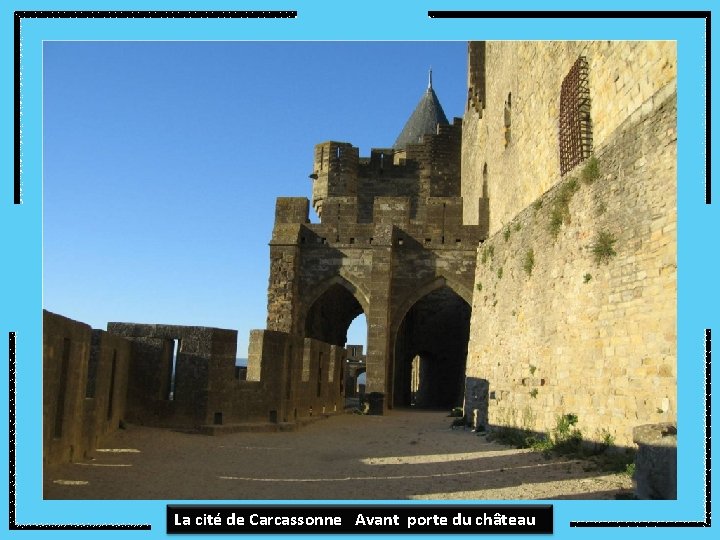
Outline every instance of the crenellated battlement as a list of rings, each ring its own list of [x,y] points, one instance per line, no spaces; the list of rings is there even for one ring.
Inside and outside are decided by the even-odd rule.
[[[462,120],[455,118],[453,124],[438,125],[435,133],[424,135],[421,141],[402,149],[386,148],[372,148],[369,157],[359,157],[359,149],[346,142],[328,141],[316,145],[314,155],[312,204],[322,221],[337,219],[337,210],[327,208],[330,200],[334,200],[333,204],[342,204],[338,198],[357,197],[357,205],[354,218],[344,209],[342,219],[356,219],[362,223],[372,223],[379,217],[386,223],[390,223],[396,215],[401,222],[413,219],[423,220],[427,197],[458,197],[460,193],[460,145],[462,134]],[[377,198],[408,198],[407,211],[388,213],[374,209]],[[286,222],[284,217],[276,215],[276,221]]]
[[[271,245],[300,245],[304,247],[323,246],[349,248],[366,248],[376,244],[376,226],[395,226],[399,238],[410,238],[418,245],[430,249],[475,249],[480,241],[485,238],[486,229],[478,225],[468,226],[462,223],[463,202],[461,197],[431,197],[425,200],[424,220],[410,219],[411,200],[407,197],[379,197],[375,199],[373,221],[369,223],[361,222],[358,213],[358,197],[329,197],[324,204],[323,221],[319,224],[310,224],[300,209],[308,207],[307,198],[279,198],[275,213],[283,218],[276,222]],[[298,219],[294,222],[289,222],[285,210],[291,211]]]
[[[359,150],[348,143],[328,141],[315,146],[313,172],[310,176],[313,180],[313,196],[312,201],[313,207],[318,215],[322,215],[324,201],[327,197],[356,195],[358,188],[358,174]]]

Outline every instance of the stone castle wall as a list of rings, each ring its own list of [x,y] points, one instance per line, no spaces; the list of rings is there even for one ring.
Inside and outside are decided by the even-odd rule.
[[[624,120],[640,108],[646,113],[651,105],[649,99],[676,77],[676,42],[569,41],[565,42],[500,42],[470,43],[469,48],[469,99],[463,125],[462,170],[462,195],[464,199],[464,223],[477,224],[479,219],[478,200],[485,195],[491,202],[490,233],[497,232],[519,212],[552,187],[559,175],[558,124],[561,83],[578,57],[584,55],[588,62],[594,149],[604,147]],[[509,142],[506,146],[506,127],[509,123]],[[486,183],[486,195],[482,194],[484,178]]]
[[[393,388],[400,385],[392,381],[406,378],[404,359],[398,360],[398,351],[411,356],[410,346],[396,351],[397,332],[412,333],[412,325],[401,325],[415,303],[438,288],[448,288],[469,305],[471,299],[477,243],[487,235],[487,220],[475,225],[464,225],[460,187],[460,146],[462,138],[462,122],[456,118],[452,124],[439,125],[434,133],[425,134],[419,143],[409,145],[401,151],[372,148],[370,157],[359,157],[358,150],[349,143],[328,141],[315,146],[313,168],[313,205],[321,220],[319,224],[309,223],[309,201],[304,198],[279,198],[276,205],[275,222],[270,248],[270,269],[267,329],[340,346],[345,344],[347,328],[355,317],[364,312],[368,323],[367,392],[375,397],[370,411],[380,413],[393,406]],[[452,347],[451,356],[460,358],[461,354]],[[444,299],[434,296],[439,310]],[[404,390],[399,401],[407,401]]]
[[[246,380],[235,365],[237,331],[205,327],[119,323],[108,323],[108,331],[94,330],[86,324],[44,310],[43,315],[43,462],[49,464],[76,461],[92,456],[104,437],[117,430],[123,422],[153,426],[192,429],[208,434],[241,429],[249,424],[277,424],[277,429],[293,429],[299,419],[342,411],[343,369],[347,351],[342,347],[281,332],[252,331]],[[173,387],[173,356],[175,339],[179,342],[176,356]]]
[[[268,329],[311,338],[338,345],[345,343],[345,333],[352,320],[362,312],[368,321],[367,391],[385,395],[385,406],[393,407],[393,380],[405,377],[399,353],[410,349],[395,350],[397,334],[411,331],[401,325],[411,308],[424,297],[437,289],[447,287],[470,305],[478,241],[484,237],[486,230],[482,225],[462,225],[462,200],[458,197],[422,197],[417,209],[423,220],[413,219],[412,197],[375,197],[372,207],[373,221],[365,224],[359,197],[328,197],[322,199],[322,223],[308,223],[308,200],[303,198],[282,198],[277,201],[275,226],[270,250],[271,268],[268,292]],[[442,184],[442,176],[437,172],[431,185]],[[450,357],[461,355],[452,347],[448,347]],[[409,153],[419,152],[418,145],[411,145]],[[440,309],[443,302],[438,298],[434,308]],[[424,151],[430,153],[431,145],[423,145]]]
[[[605,133],[597,150],[600,177],[590,184],[578,179],[576,192],[566,186],[575,172],[498,229],[499,220],[494,220],[496,233],[479,247],[467,365],[466,412],[472,419],[474,410],[492,425],[516,426],[543,432],[554,428],[558,414],[575,413],[584,438],[597,440],[606,429],[618,444],[631,445],[634,425],[676,421],[677,240],[676,99],[674,85],[669,83],[642,104],[611,133]],[[597,263],[593,250],[601,232],[610,236],[615,255]],[[553,212],[562,207],[557,198],[571,194],[555,238],[551,224]],[[532,178],[557,183],[560,175],[547,173]]]
[[[43,463],[48,464],[79,460],[92,455],[102,437],[118,428],[121,419],[125,418],[128,371],[132,348],[127,341],[99,330],[93,330],[87,325],[44,310],[43,322]]]
[[[349,143],[329,141],[316,145],[314,153],[313,174],[313,206],[324,223],[332,225],[336,219],[344,216],[353,222],[369,224],[378,222],[374,204],[377,198],[400,198],[407,199],[408,218],[420,222],[426,221],[424,201],[429,197],[460,197],[460,145],[462,133],[462,121],[456,117],[453,124],[438,126],[436,133],[424,136],[422,143],[412,144],[400,152],[386,148],[373,148],[369,157],[359,157],[359,150]],[[343,206],[342,212],[334,212],[332,218],[327,215],[327,206],[345,201],[351,206]],[[390,219],[398,216],[386,215]]]

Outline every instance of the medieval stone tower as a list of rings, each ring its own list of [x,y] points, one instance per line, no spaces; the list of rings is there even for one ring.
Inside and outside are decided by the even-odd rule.
[[[268,328],[344,347],[349,324],[362,312],[368,321],[367,390],[371,397],[371,411],[378,414],[396,405],[445,406],[462,405],[470,314],[477,245],[487,234],[487,212],[481,210],[475,225],[463,225],[460,174],[461,119],[448,122],[433,88],[431,74],[428,86],[392,148],[372,149],[370,157],[360,157],[357,148],[346,142],[329,141],[317,145],[314,152],[312,204],[322,222],[313,225],[308,220],[309,201],[305,198],[280,198],[277,202],[271,249],[271,265],[268,307]],[[416,387],[411,388],[411,373],[415,358]],[[474,206],[487,209],[487,199],[480,198]]]

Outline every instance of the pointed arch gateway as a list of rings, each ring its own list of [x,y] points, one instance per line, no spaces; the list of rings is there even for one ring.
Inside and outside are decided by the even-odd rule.
[[[458,284],[450,285],[447,279],[440,277],[418,288],[398,309],[394,318],[393,334],[393,360],[390,375],[392,395],[391,406],[415,406],[419,408],[449,408],[462,405],[464,386],[465,367],[470,324],[471,294]]]
[[[368,304],[366,297],[361,290],[342,276],[335,276],[316,287],[307,295],[308,301],[305,305],[309,306],[306,312],[302,325],[304,336],[344,347],[347,339],[347,331],[352,321],[361,314],[366,313]]]

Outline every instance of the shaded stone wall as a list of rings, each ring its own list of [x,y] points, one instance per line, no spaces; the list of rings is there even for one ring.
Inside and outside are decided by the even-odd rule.
[[[326,210],[331,199],[351,197],[354,201],[352,221],[358,223],[378,223],[374,206],[376,198],[387,197],[399,197],[407,199],[407,212],[410,219],[425,221],[424,202],[428,197],[460,197],[460,143],[462,135],[462,120],[455,118],[453,124],[439,126],[436,134],[426,135],[421,143],[411,144],[401,152],[388,148],[373,148],[370,157],[360,158],[358,149],[349,143],[330,141],[315,146],[313,170],[313,206],[324,223],[331,224],[340,216],[336,213],[329,217]]]
[[[344,345],[348,326],[358,314],[365,313],[368,324],[367,391],[387,395],[390,402],[382,406],[392,406],[394,362],[394,342],[401,323],[412,306],[434,290],[448,286],[467,302],[471,302],[477,246],[486,229],[479,225],[469,226],[462,225],[462,200],[457,197],[428,197],[422,201],[424,222],[411,219],[411,206],[408,197],[377,197],[373,204],[374,223],[360,223],[355,197],[324,198],[322,224],[309,224],[302,215],[296,224],[286,224],[284,217],[276,223],[271,244],[271,271],[268,300],[268,330],[279,330],[303,337],[310,337],[340,346]],[[292,208],[307,207],[307,199],[297,199]],[[281,199],[277,205],[287,205],[287,199]]]
[[[214,386],[225,379],[235,379],[235,359],[237,331],[203,327],[140,324],[111,322],[108,326],[108,332],[126,338],[135,344],[137,352],[133,360],[131,371],[133,386],[137,382],[140,386],[132,389],[129,396],[130,420],[134,422],[163,425],[168,423],[187,424],[210,424],[214,422],[214,411],[211,405],[217,397]],[[174,388],[171,395],[170,388],[174,341],[178,343],[174,374]]]
[[[263,330],[252,330],[250,339],[248,366],[248,377],[264,383],[264,395],[271,409],[267,413],[272,422],[290,422],[315,415],[339,412],[343,411],[342,386],[342,370],[346,355],[344,348],[308,338],[303,338],[292,334]]]
[[[91,456],[103,437],[117,429],[122,421],[161,427],[183,427],[215,434],[214,426],[248,423],[293,423],[299,418],[342,411],[343,370],[346,354],[343,347],[278,331],[252,331],[246,380],[240,378],[241,370],[235,369],[236,331],[216,328],[125,323],[108,323],[108,332],[91,329],[88,325],[43,311],[43,438],[45,463],[67,462]],[[173,354],[175,340],[178,344],[173,385]]]
[[[556,174],[550,181],[559,183],[534,204],[522,210],[479,248],[468,355],[466,411],[471,419],[475,409],[492,424],[517,426],[542,431],[554,428],[557,415],[574,412],[579,418],[578,427],[587,439],[598,438],[607,429],[619,444],[632,444],[632,428],[638,424],[674,421],[677,413],[676,382],[677,237],[676,101],[675,86],[671,83],[656,92],[596,147],[600,177],[588,185],[576,176],[577,191],[569,190],[570,175],[561,182]],[[598,262],[594,252],[602,253],[601,233],[613,241],[606,245],[615,253]],[[559,209],[563,220],[552,233],[553,214]],[[565,194],[566,208],[558,202]]]
[[[605,147],[619,126],[640,107],[646,114],[652,105],[648,100],[677,77],[676,44],[672,42],[631,42],[601,41],[549,42],[487,42],[469,44],[469,98],[463,125],[462,162],[462,196],[464,200],[464,223],[476,225],[483,214],[481,206],[487,197],[492,201],[489,228],[491,233],[497,232],[519,212],[552,187],[559,175],[558,121],[561,83],[578,57],[584,54],[588,62],[594,148]],[[506,145],[508,130],[510,143]]]
[[[45,311],[43,316],[43,454],[45,463],[56,463],[81,458],[88,449],[82,431],[82,423],[76,420],[84,417],[84,399],[91,338],[91,327]]]
[[[246,379],[241,379],[235,365],[237,332],[233,330],[204,327],[123,323],[108,323],[108,329],[118,340],[120,335],[134,346],[130,372],[127,418],[130,422],[156,426],[193,428],[252,422],[265,423],[293,422],[297,418],[342,410],[340,372],[345,355],[344,348],[280,331],[251,331]],[[178,342],[174,376],[174,388],[171,393],[173,344]]]
[[[110,334],[101,330],[92,330],[91,363],[95,358],[96,364],[96,375],[93,386],[89,379],[84,401],[86,421],[84,425],[84,435],[88,441],[87,446],[92,449],[97,447],[101,438],[117,429],[126,416],[126,412],[129,366],[132,355],[132,344],[126,340]]]
[[[45,464],[73,461],[92,455],[102,437],[118,428],[125,411],[129,364],[131,352],[131,343],[101,331],[94,331],[87,325],[44,310],[43,320],[43,460]]]
[[[637,426],[633,431],[633,440],[638,446],[635,462],[635,473],[633,479],[635,495],[640,499],[677,499],[677,426],[673,423],[660,423],[656,424]]]

